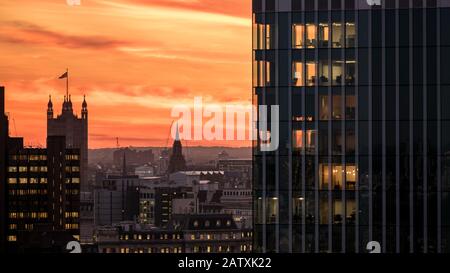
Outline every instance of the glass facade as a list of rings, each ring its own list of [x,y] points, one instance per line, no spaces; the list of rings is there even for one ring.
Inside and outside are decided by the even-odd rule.
[[[381,1],[381,6],[369,6],[367,0],[253,0],[253,104],[258,105],[280,105],[279,136],[279,149],[271,152],[261,152],[258,141],[254,141],[254,250],[258,252],[367,252],[367,242],[376,241],[380,243],[382,252],[393,253],[425,252],[438,253],[450,253],[450,106],[450,24],[450,0],[393,0]]]

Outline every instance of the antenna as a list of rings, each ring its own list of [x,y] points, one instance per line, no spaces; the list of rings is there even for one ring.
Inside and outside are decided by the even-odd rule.
[[[116,145],[117,149],[120,149],[119,138],[120,137],[116,137]]]

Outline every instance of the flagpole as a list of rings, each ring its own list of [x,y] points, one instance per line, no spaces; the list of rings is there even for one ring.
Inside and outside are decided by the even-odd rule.
[[[69,99],[68,84],[69,75],[68,72],[68,67],[66,70],[67,75],[66,73],[67,77],[66,75],[66,94],[67,100]]]

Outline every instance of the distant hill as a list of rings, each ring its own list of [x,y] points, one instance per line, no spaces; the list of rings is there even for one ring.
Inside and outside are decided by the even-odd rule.
[[[252,151],[250,147],[235,148],[223,147],[183,147],[183,152],[189,164],[202,164],[207,163],[212,160],[217,160],[218,154],[224,151],[228,154],[230,158],[250,159],[252,156]],[[89,149],[89,164],[103,163],[106,164],[112,164],[113,158],[113,154],[118,148],[104,148],[102,149]],[[141,150],[145,150],[152,149],[155,155],[155,159],[157,159],[163,147],[129,147],[130,149]]]

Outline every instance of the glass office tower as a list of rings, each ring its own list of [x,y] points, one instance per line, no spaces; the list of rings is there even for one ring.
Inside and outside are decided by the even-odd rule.
[[[393,253],[424,252],[450,252],[450,0],[253,0],[253,101],[255,105],[280,105],[279,136],[279,148],[272,152],[262,152],[259,148],[260,140],[254,142],[254,190],[255,228],[254,249],[258,252],[367,252],[368,241],[380,242],[382,252]]]

